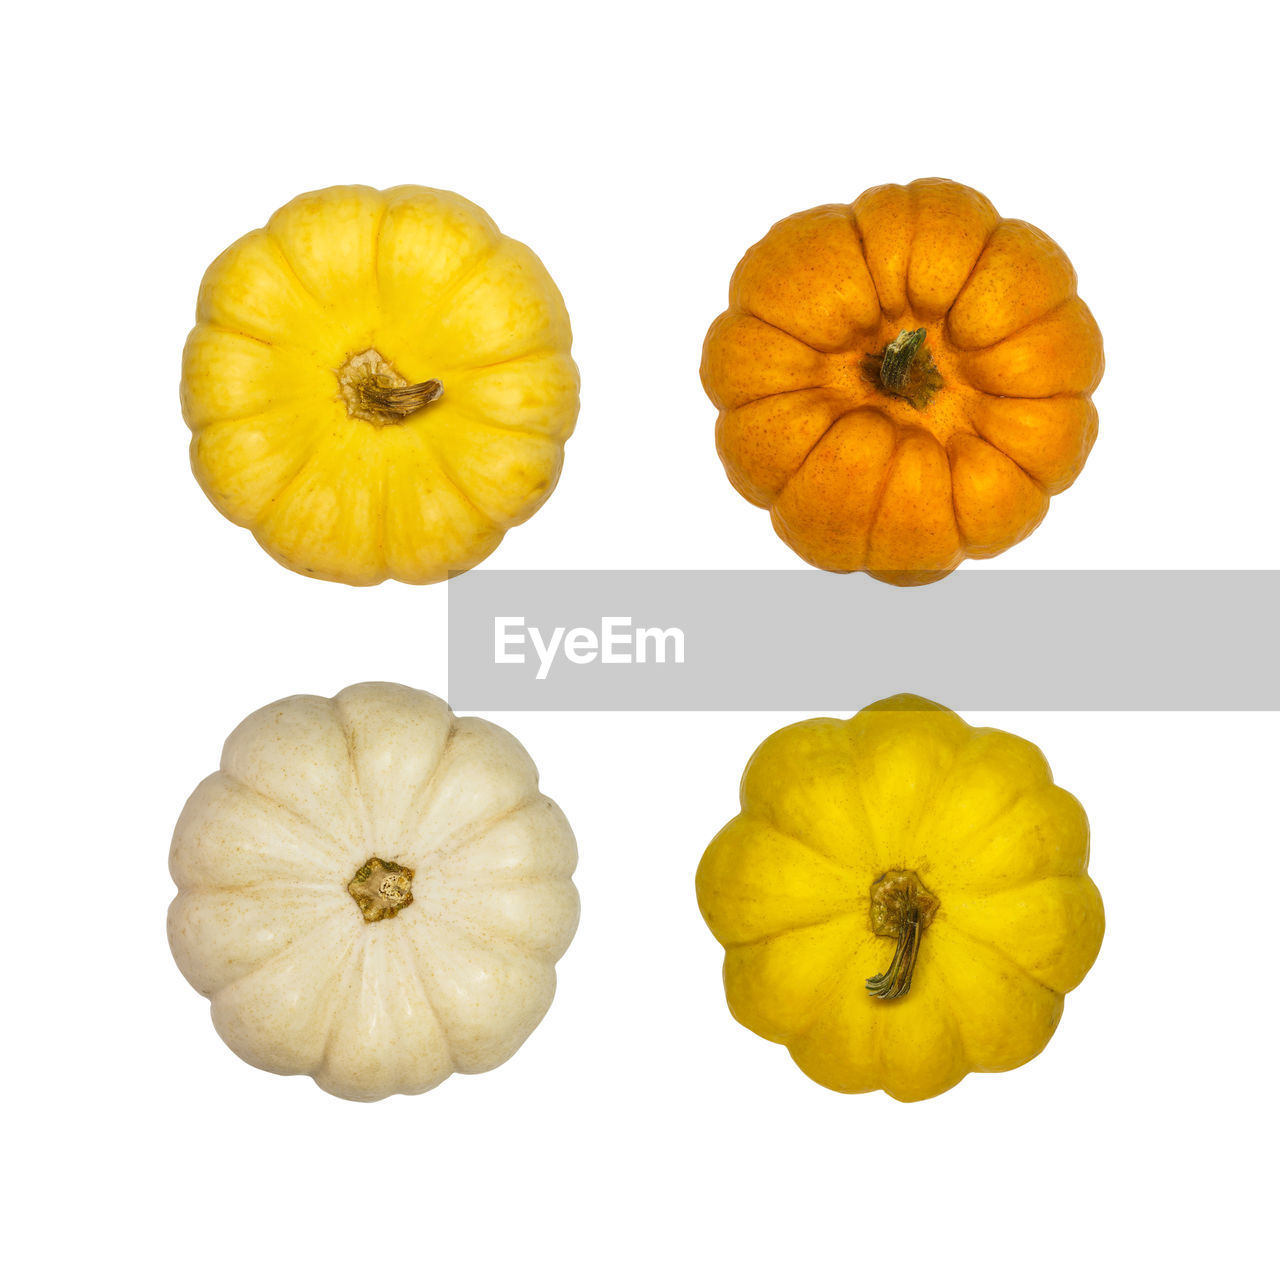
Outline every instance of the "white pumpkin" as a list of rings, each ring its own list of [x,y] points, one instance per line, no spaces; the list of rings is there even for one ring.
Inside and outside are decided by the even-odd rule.
[[[177,964],[190,983],[211,1000],[214,1027],[246,1062],[275,1073],[312,1075],[323,1089],[346,1099],[369,1100],[432,1089],[453,1072],[485,1072],[510,1058],[544,1016],[555,992],[555,963],[569,945],[578,921],[575,839],[559,807],[539,792],[536,766],[511,734],[480,718],[456,718],[443,700],[401,685],[353,685],[333,698],[292,696],[249,715],[225,743],[220,770],[199,784],[176,823],[169,868],[179,891],[169,910],[169,940]]]

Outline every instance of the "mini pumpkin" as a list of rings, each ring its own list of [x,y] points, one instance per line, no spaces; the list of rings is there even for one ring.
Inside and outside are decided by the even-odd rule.
[[[481,718],[456,718],[440,698],[401,686],[375,683],[349,687],[333,698],[292,696],[253,713],[229,736],[218,771],[197,786],[176,823],[169,865],[179,892],[168,912],[169,941],[178,966],[191,984],[211,1001],[214,1026],[242,1059],[269,1072],[311,1075],[323,1089],[346,1099],[369,1100],[432,1089],[453,1072],[482,1073],[509,1059],[546,1013],[555,991],[555,964],[574,935],[578,916],[575,839],[561,811],[538,790],[538,771],[513,736]]]
[[[451,192],[409,185],[383,191],[348,185],[298,196],[219,256],[205,274],[183,360],[181,403],[190,430],[192,471],[213,504],[285,566],[305,575],[356,585],[375,584],[389,577],[412,583],[435,583],[472,567],[496,549],[507,530],[529,518],[554,490],[578,410],[578,373],[570,354],[571,329],[560,292],[533,251],[502,234],[482,208]]]
[[[930,583],[953,571],[964,558],[994,557],[1031,533],[1047,512],[1049,497],[1066,489],[1080,473],[1096,436],[1097,414],[1090,398],[1103,373],[1102,339],[1093,317],[1076,292],[1076,274],[1060,246],[1027,222],[1001,218],[985,196],[956,182],[933,178],[869,189],[851,205],[824,205],[783,219],[741,259],[730,284],[729,308],[712,324],[704,346],[701,380],[718,411],[717,446],[730,481],[747,500],[770,511],[776,533],[805,560],[828,571],[864,571],[896,586]]]
[[[1083,809],[1072,795],[1055,785],[1043,754],[1029,742],[998,730],[972,727],[944,707],[910,694],[872,704],[850,720],[816,719],[790,725],[766,739],[749,761],[741,786],[741,812],[712,840],[697,871],[697,900],[711,932],[725,948],[724,987],[735,1019],[765,1039],[785,1045],[803,1072],[830,1089],[846,1092],[884,1091],[903,1102],[929,1098],[951,1088],[969,1072],[1000,1072],[1019,1066],[1042,1051],[1059,1023],[1066,994],[1081,982],[1097,956],[1105,926],[1101,897],[1088,875],[1089,829]]]

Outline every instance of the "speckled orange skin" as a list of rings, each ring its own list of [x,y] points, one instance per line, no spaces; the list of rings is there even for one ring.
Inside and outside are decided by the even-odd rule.
[[[1102,335],[1076,290],[1076,275],[1067,257],[1051,239],[1026,222],[1001,218],[985,196],[956,182],[933,178],[869,189],[851,205],[825,205],[784,219],[746,253],[732,277],[728,309],[712,324],[703,347],[702,385],[718,409],[717,446],[731,483],[751,502],[769,510],[778,535],[807,562],[834,572],[863,571],[896,585],[918,585],[945,577],[964,559],[993,557],[1028,535],[1046,514],[1049,496],[1067,488],[1080,473],[1096,436],[1097,414],[1090,398],[1103,373]],[[859,364],[906,330],[926,327],[928,345],[944,386],[921,410],[865,378]]]

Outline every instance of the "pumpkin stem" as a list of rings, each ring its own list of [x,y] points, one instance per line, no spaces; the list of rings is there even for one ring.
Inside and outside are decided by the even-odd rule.
[[[440,398],[443,393],[442,382],[433,379],[420,383],[402,386],[386,385],[381,382],[371,382],[362,389],[362,397],[366,404],[378,410],[403,418]]]
[[[922,327],[915,330],[904,330],[879,353],[866,355],[860,365],[863,377],[879,386],[886,393],[905,399],[916,409],[924,409],[943,384],[926,342],[927,330]]]
[[[910,989],[923,932],[931,923],[940,905],[939,900],[927,890],[914,871],[897,870],[887,872],[874,882],[871,888],[871,928],[876,935],[897,938],[897,945],[888,970],[867,980],[866,989],[879,999],[895,999],[906,995]]]
[[[379,426],[394,425],[443,396],[443,384],[436,378],[411,385],[376,349],[369,349],[349,358],[337,374],[344,401],[350,414]]]
[[[411,887],[414,871],[392,861],[370,857],[355,874],[346,888],[359,907],[365,921],[370,923],[394,917],[399,911],[413,902]]]

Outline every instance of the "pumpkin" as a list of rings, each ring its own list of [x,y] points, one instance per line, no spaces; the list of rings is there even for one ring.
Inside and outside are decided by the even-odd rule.
[[[810,564],[835,572],[863,571],[897,586],[932,582],[952,572],[963,559],[993,557],[1027,536],[1043,520],[1050,496],[1067,488],[1080,473],[1096,436],[1097,415],[1090,397],[1103,373],[1099,328],[1076,292],[1076,274],[1059,245],[1027,222],[1001,218],[986,197],[961,184],[936,178],[872,188],[850,205],[826,205],[785,218],[745,254],[732,277],[728,309],[714,321],[705,341],[701,371],[705,390],[719,411],[716,443],[730,481],[747,500],[769,510],[777,535]]]
[[[507,530],[532,516],[554,489],[579,406],[568,316],[555,284],[530,248],[501,234],[483,209],[451,192],[409,185],[382,191],[348,185],[299,196],[219,256],[205,274],[183,360],[181,402],[191,439],[191,466],[206,495],[226,518],[250,531],[277,561],[302,574],[355,585],[375,584],[389,577],[412,583],[437,582],[473,567],[496,548]]]
[[[167,916],[171,950],[184,977],[210,1001],[216,1031],[242,1059],[269,1072],[311,1075],[323,1089],[344,1099],[367,1100],[430,1090],[454,1072],[482,1073],[508,1060],[546,1013],[555,991],[555,964],[573,937],[578,917],[575,838],[558,807],[539,792],[537,770],[513,736],[481,718],[456,718],[440,698],[398,685],[371,683],[349,687],[333,698],[292,696],[251,714],[227,739],[218,771],[199,784],[182,811],[173,838],[169,868],[179,891]]]
[[[1065,994],[1079,984],[1098,955],[1104,924],[1102,901],[1087,873],[1090,834],[1085,814],[1075,797],[1056,785],[1038,748],[1006,732],[970,726],[947,708],[908,694],[872,704],[850,720],[814,719],[791,725],[768,737],[751,758],[741,784],[741,812],[712,841],[697,870],[697,899],[709,928],[725,949],[724,986],[732,1016],[756,1034],[786,1046],[797,1065],[816,1082],[843,1093],[881,1089],[901,1101],[923,1100],[948,1090],[969,1072],[1002,1072],[1026,1063],[1044,1048],[1061,1018]]]

